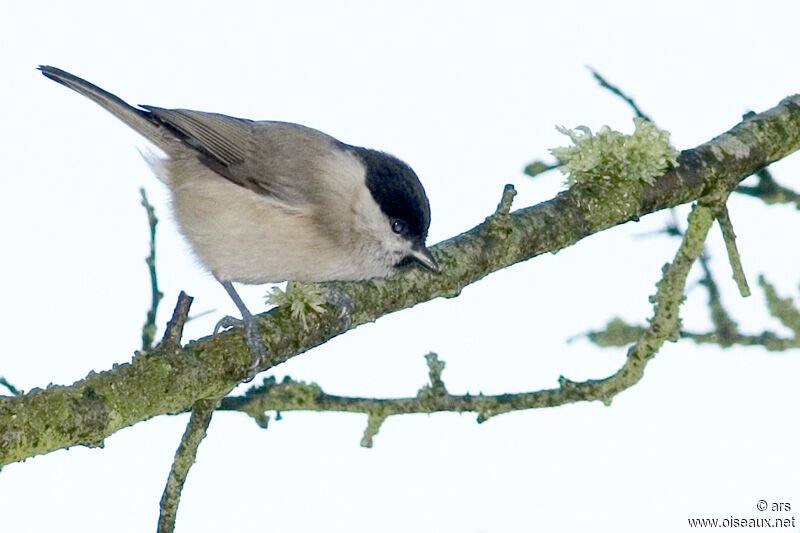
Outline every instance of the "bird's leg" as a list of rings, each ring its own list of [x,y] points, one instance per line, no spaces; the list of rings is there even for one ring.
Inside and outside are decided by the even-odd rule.
[[[216,325],[214,330],[215,334],[219,329],[233,327],[243,327],[245,340],[247,345],[251,352],[252,360],[248,381],[252,380],[259,370],[262,364],[266,362],[266,350],[260,335],[258,325],[257,319],[248,309],[238,294],[230,281],[220,281],[223,287],[231,298],[242,315],[242,319],[240,320],[230,316],[223,317]]]
[[[321,284],[325,289],[325,297],[328,302],[339,310],[339,318],[344,320],[345,324],[345,329],[349,329],[352,322],[353,304],[350,298],[337,288],[334,283],[323,283]]]

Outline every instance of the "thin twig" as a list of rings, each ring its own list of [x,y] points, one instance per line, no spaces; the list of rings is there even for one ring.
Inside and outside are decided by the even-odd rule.
[[[701,333],[703,332],[680,331],[680,338],[690,340],[699,345],[712,344],[723,347],[738,346],[759,346],[771,352],[782,352],[800,348],[800,337],[788,338],[778,336],[775,332],[767,331],[752,335],[736,333],[726,338],[724,343],[720,342],[720,336],[716,331]],[[605,330],[586,334],[596,345],[603,347],[619,347],[628,345],[638,339],[645,330],[643,326],[630,325],[625,323],[620,319],[616,318],[609,323]]]
[[[0,377],[0,385],[1,385],[7,388],[12,395],[18,395],[22,394],[22,391],[21,391],[8,382],[5,377],[1,376]]]
[[[699,257],[698,261],[704,273],[703,278],[700,282],[706,289],[708,293],[708,305],[714,330],[714,335],[717,343],[721,346],[725,347],[730,346],[733,341],[738,335],[738,324],[733,320],[728,312],[723,305],[720,292],[717,284],[713,277],[709,264],[708,257],[705,252]]]
[[[176,516],[182,490],[189,471],[195,461],[199,445],[205,436],[214,411],[219,404],[220,399],[204,399],[196,402],[193,407],[191,417],[176,453],[175,457],[160,504],[160,514],[157,533],[172,533],[174,529]]]
[[[760,199],[768,204],[785,203],[794,203],[797,209],[800,209],[800,194],[775,182],[767,167],[757,172],[758,182],[756,186],[749,186],[741,185],[735,189],[735,192],[755,197]]]
[[[513,200],[517,194],[517,192],[512,184],[506,184],[504,187],[503,193],[500,201],[495,212],[495,216],[508,216],[510,212],[512,206]]]
[[[704,250],[698,258],[698,262],[703,272],[703,277],[700,282],[706,289],[708,293],[708,304],[711,321],[714,327],[714,331],[711,335],[715,338],[717,344],[723,347],[729,347],[738,335],[738,324],[733,320],[722,302],[721,293],[715,280],[712,273],[709,262],[709,255],[704,246]],[[672,209],[673,224],[678,235],[683,235],[678,226],[675,216],[675,210]],[[683,331],[681,335],[683,338]]]
[[[265,328],[274,333],[264,338],[271,359],[264,366],[273,367],[331,339],[346,329],[358,327],[388,314],[436,298],[455,298],[464,288],[498,270],[550,251],[554,253],[595,233],[649,213],[697,199],[713,187],[733,188],[740,180],[800,148],[800,96],[790,96],[774,108],[751,117],[719,137],[697,148],[681,152],[680,165],[661,176],[653,186],[645,186],[638,200],[632,196],[624,201],[615,193],[608,197],[598,197],[595,191],[579,187],[563,191],[554,199],[509,213],[508,240],[496,239],[485,223],[433,247],[443,268],[440,276],[415,270],[381,282],[343,282],[336,284],[353,302],[355,311],[349,324],[337,313],[324,313],[310,331],[295,324],[289,311],[280,307],[259,316]],[[252,358],[240,334],[224,332],[187,345],[164,360],[144,354],[104,372],[93,373],[67,387],[48,387],[17,397],[4,398],[0,416],[4,444],[0,449],[0,466],[75,445],[97,445],[119,429],[162,414],[188,410],[198,399],[222,396],[239,383],[238,378],[248,370]],[[641,371],[641,363],[630,362],[617,378],[575,385],[566,382],[554,392],[567,402],[566,395],[584,399],[606,399]],[[79,396],[98,407],[90,409],[74,409],[75,399]],[[729,150],[734,139],[741,140],[749,150]],[[107,409],[113,416],[96,416],[100,409]],[[145,397],[148,401],[128,402],[132,397]],[[641,354],[633,353],[627,359],[631,362]],[[677,302],[670,307],[677,317]]]
[[[530,177],[535,177],[541,174],[557,169],[561,164],[560,160],[553,163],[549,163],[539,160],[535,160],[530,163],[524,168],[523,172]]]
[[[442,379],[443,364],[434,353],[426,356],[429,369],[429,383],[420,389],[416,397],[391,399],[348,398],[326,394],[318,385],[297,382],[287,378],[281,383],[276,383],[274,378],[265,380],[262,386],[252,389],[243,397],[230,397],[222,400],[219,410],[235,410],[247,413],[263,426],[266,411],[340,411],[364,413],[368,415],[368,423],[362,441],[362,446],[370,446],[381,425],[389,416],[412,413],[455,412],[476,412],[480,423],[494,416],[512,411],[561,405],[574,402],[600,400],[609,405],[616,394],[636,384],[643,375],[646,364],[653,358],[665,341],[677,338],[679,326],[679,307],[682,301],[688,274],[694,261],[700,256],[707,233],[714,220],[714,207],[697,203],[690,216],[689,226],[672,263],[667,265],[654,297],[654,314],[649,327],[641,331],[635,344],[630,348],[626,362],[615,374],[604,379],[575,382],[561,376],[558,388],[532,392],[491,396],[453,395],[448,392]]]
[[[714,338],[716,343],[724,347],[730,346],[738,337],[738,326],[724,307],[718,286],[712,274],[709,263],[709,256],[705,248],[698,258],[698,262],[703,272],[703,277],[699,283],[705,287],[708,293],[708,305],[715,332],[707,334]],[[630,326],[621,323],[620,319],[614,319],[609,323],[604,331],[593,331],[585,334],[593,342],[601,346],[623,346],[635,341],[639,334],[625,329],[628,328],[638,328],[638,326]],[[683,237],[684,233],[680,228],[676,217],[675,209],[670,209],[671,221],[662,229],[650,233],[663,234],[674,237]],[[611,341],[618,336],[619,340]],[[584,333],[575,337],[583,337]],[[649,235],[644,233],[639,237]],[[681,332],[682,338],[685,333]]]
[[[155,252],[155,246],[156,226],[158,222],[153,206],[149,203],[145,190],[142,186],[140,193],[142,199],[141,203],[147,212],[148,222],[150,230],[150,249],[149,254],[145,260],[149,271],[151,283],[151,293],[152,297],[151,308],[147,311],[146,320],[142,332],[142,350],[147,351],[152,348],[157,330],[156,321],[156,317],[159,304],[164,294],[159,290],[155,263],[156,259]]]
[[[611,84],[601,75],[591,67],[587,67],[602,87],[610,91],[624,100],[633,110],[636,115],[652,123],[652,119],[643,113],[635,103],[632,98],[623,93],[619,88]],[[550,163],[540,160],[534,160],[526,166],[523,172],[531,178],[558,168],[563,163],[559,161]]]
[[[183,329],[188,317],[189,310],[193,300],[192,296],[188,296],[185,292],[181,291],[179,295],[178,300],[171,319],[168,323],[163,337],[160,346],[168,351],[176,350],[180,348]]]
[[[713,344],[726,348],[734,345],[743,346],[760,346],[771,352],[781,352],[800,348],[800,308],[791,297],[783,298],[779,296],[775,287],[760,275],[759,282],[764,292],[769,313],[780,321],[795,334],[793,338],[782,337],[772,331],[766,330],[757,334],[739,334],[736,324],[719,304],[719,314],[715,313],[712,305],[712,317],[715,327],[714,331],[705,333],[685,331],[680,331],[680,338],[692,340],[697,344]],[[642,326],[626,324],[621,318],[615,318],[609,322],[604,330],[590,332],[585,335],[597,345],[603,347],[617,347],[627,345],[639,338],[646,329]],[[711,296],[717,289],[707,270],[707,266],[703,267],[715,291],[709,291]]]
[[[764,290],[768,309],[771,315],[780,320],[782,324],[793,332],[797,341],[800,342],[800,307],[795,303],[791,297],[783,298],[779,296],[775,287],[762,275],[759,278],[759,284]]]
[[[219,406],[220,398],[199,400],[193,405],[190,419],[180,444],[176,452],[175,457],[160,504],[160,515],[158,525],[158,533],[171,533],[174,529],[176,516],[182,490],[189,471],[195,461],[198,447],[205,436],[214,410]],[[193,298],[181,291],[171,319],[168,323],[163,339],[159,345],[160,349],[168,351],[176,350],[180,348],[183,329],[188,315]]]
[[[590,66],[586,66],[591,72],[594,78],[599,82],[600,86],[608,90],[623,99],[630,106],[637,116],[649,121],[649,122],[653,122],[651,118],[643,113],[635,103],[632,98],[623,93],[619,88],[609,83],[606,79]]]
[[[720,211],[717,217],[717,220],[720,226],[726,246],[728,256],[733,272],[733,276],[742,297],[746,297],[750,296],[751,292],[746,279],[741,262],[741,258],[738,251],[735,240],[735,235],[727,207],[725,204]]]

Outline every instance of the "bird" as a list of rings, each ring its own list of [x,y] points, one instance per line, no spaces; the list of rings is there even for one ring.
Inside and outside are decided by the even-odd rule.
[[[40,65],[41,74],[89,98],[144,137],[164,154],[143,153],[154,173],[170,190],[173,214],[179,228],[199,262],[218,280],[241,314],[241,320],[226,317],[219,324],[241,326],[252,357],[250,380],[266,360],[266,352],[258,330],[257,320],[237,293],[233,283],[252,284],[287,281],[306,282],[352,281],[393,277],[413,263],[438,273],[439,265],[425,243],[430,225],[430,203],[419,178],[407,163],[385,152],[347,144],[313,128],[289,122],[243,119],[216,113],[142,105],[134,107],[113,94],[77,76],[55,67]]]

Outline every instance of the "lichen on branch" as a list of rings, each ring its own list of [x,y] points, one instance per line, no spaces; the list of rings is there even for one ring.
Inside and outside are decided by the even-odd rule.
[[[489,220],[431,248],[443,271],[439,275],[411,270],[394,279],[339,283],[334,286],[353,304],[352,320],[345,320],[339,310],[327,304],[308,329],[301,326],[284,305],[259,315],[260,335],[270,357],[259,370],[265,370],[321,344],[346,331],[390,313],[436,298],[457,296],[463,288],[498,270],[545,253],[557,252],[594,233],[662,209],[698,199],[719,188],[732,191],[744,178],[800,148],[800,96],[791,96],[764,113],[749,115],[729,132],[679,156],[679,164],[651,182],[609,196],[599,195],[596,189],[582,182],[538,205],[518,209],[499,219]],[[0,465],[75,445],[102,445],[104,438],[120,429],[158,415],[186,411],[200,399],[219,397],[249,374],[251,357],[240,331],[225,331],[190,343],[176,351],[139,353],[129,362],[100,373],[93,373],[69,386],[52,385],[16,396],[0,396]],[[557,405],[577,394],[604,399],[615,389],[600,390],[603,382],[580,384],[564,380],[560,388],[536,393],[533,401],[543,405]],[[518,398],[498,398],[489,413],[515,406]]]
[[[643,118],[637,117],[633,119],[635,127],[633,134],[627,135],[604,126],[594,133],[586,126],[579,126],[574,129],[557,127],[558,131],[572,139],[573,146],[553,148],[550,152],[562,163],[559,168],[567,177],[566,181],[568,185],[592,181],[605,180],[651,184],[659,176],[676,165],[679,152],[669,144],[669,133],[656,127],[653,123]]]
[[[680,327],[679,308],[683,301],[687,277],[693,264],[701,254],[708,231],[715,219],[714,215],[728,197],[723,196],[695,205],[689,217],[688,227],[673,261],[663,266],[663,275],[651,300],[655,306],[649,328],[643,328],[629,350],[625,364],[614,374],[604,379],[576,382],[561,376],[558,388],[522,393],[491,396],[475,395],[455,395],[448,392],[442,377],[445,364],[434,352],[426,355],[430,382],[423,386],[414,398],[396,398],[378,399],[343,397],[326,394],[318,385],[296,382],[287,378],[280,385],[266,379],[263,387],[253,390],[243,397],[223,399],[221,409],[245,412],[258,421],[266,416],[265,411],[288,411],[292,410],[365,413],[369,418],[361,444],[371,448],[375,436],[386,419],[392,416],[415,413],[454,412],[477,412],[479,423],[509,411],[548,407],[583,401],[601,401],[608,405],[616,394],[636,384],[644,374],[645,366],[656,354],[664,342],[677,340]]]

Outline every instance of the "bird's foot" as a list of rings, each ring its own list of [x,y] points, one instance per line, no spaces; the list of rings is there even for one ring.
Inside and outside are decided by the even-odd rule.
[[[335,307],[339,310],[339,318],[345,322],[344,330],[349,329],[352,323],[352,316],[354,308],[352,301],[348,296],[332,284],[323,283],[322,284],[325,289],[325,298],[327,302]]]
[[[237,328],[243,328],[244,339],[251,353],[251,364],[248,371],[247,378],[244,382],[250,382],[255,377],[262,367],[267,361],[266,349],[260,335],[258,320],[257,316],[247,315],[240,319],[230,316],[226,316],[219,321],[215,326],[214,331],[215,335],[220,329]]]

